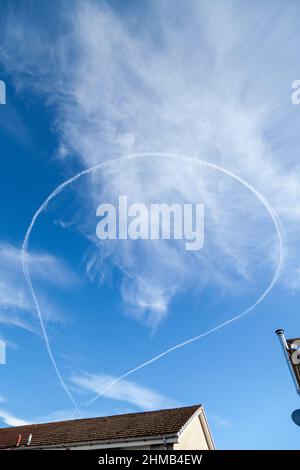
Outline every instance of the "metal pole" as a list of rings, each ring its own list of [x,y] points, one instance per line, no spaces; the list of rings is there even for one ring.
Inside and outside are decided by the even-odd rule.
[[[297,393],[300,395],[300,390],[298,382],[294,372],[293,366],[291,362],[289,352],[288,354],[289,349],[288,344],[287,344],[283,329],[277,329],[275,333],[276,333],[278,337],[281,344],[284,355],[290,371],[292,378],[293,381],[296,388]]]

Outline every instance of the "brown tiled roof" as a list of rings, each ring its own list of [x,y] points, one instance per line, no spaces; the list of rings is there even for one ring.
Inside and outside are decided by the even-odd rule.
[[[155,411],[117,415],[106,417],[90,418],[30,425],[5,428],[0,428],[0,448],[12,448],[16,447],[18,436],[21,435],[20,447],[26,446],[30,434],[32,434],[32,439],[29,447],[53,445],[59,445],[77,443],[87,443],[96,441],[124,440],[128,439],[164,436],[177,434],[186,423],[196,412],[200,407],[200,405]]]

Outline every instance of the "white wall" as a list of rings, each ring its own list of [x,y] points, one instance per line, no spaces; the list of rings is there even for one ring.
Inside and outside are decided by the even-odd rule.
[[[178,444],[174,444],[174,450],[209,450],[208,444],[201,424],[198,414],[190,423],[180,436]]]

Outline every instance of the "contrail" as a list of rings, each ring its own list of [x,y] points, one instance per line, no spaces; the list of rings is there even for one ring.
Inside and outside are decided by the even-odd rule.
[[[278,238],[279,253],[277,265],[275,272],[271,281],[267,287],[257,300],[249,307],[241,313],[228,320],[223,322],[215,327],[175,345],[125,373],[117,378],[84,405],[89,405],[93,403],[117,383],[135,372],[160,359],[170,353],[213,333],[238,320],[250,313],[272,290],[279,276],[283,259],[283,241],[278,216],[267,200],[251,185],[245,180],[226,169],[216,164],[194,158],[171,153],[156,153],[138,153],[100,163],[90,168],[84,170],[59,185],[47,198],[35,213],[26,232],[22,246],[21,255],[22,264],[24,275],[30,291],[35,307],[37,311],[48,354],[58,379],[65,392],[78,412],[80,411],[75,399],[70,391],[61,374],[54,357],[45,325],[42,312],[33,286],[28,265],[28,249],[31,232],[38,218],[44,210],[48,207],[49,203],[67,187],[75,182],[80,178],[96,170],[104,169],[108,167],[122,164],[134,159],[151,158],[156,158],[160,157],[178,160],[208,167],[216,170],[231,177],[240,183],[256,196],[262,204],[271,218]]]

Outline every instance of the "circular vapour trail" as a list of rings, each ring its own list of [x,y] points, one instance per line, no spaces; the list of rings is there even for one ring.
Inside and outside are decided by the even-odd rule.
[[[59,185],[47,198],[35,213],[27,230],[22,244],[21,257],[24,275],[30,291],[39,319],[48,354],[58,379],[65,392],[78,412],[79,410],[77,403],[64,380],[58,367],[52,351],[43,316],[31,279],[28,263],[28,250],[29,242],[32,230],[38,218],[44,211],[52,200],[62,192],[65,188],[74,183],[81,177],[97,170],[122,164],[135,159],[162,157],[204,166],[218,171],[233,178],[253,193],[265,208],[273,223],[278,240],[279,254],[276,269],[270,283],[257,300],[249,307],[241,313],[228,320],[223,322],[215,327],[175,345],[125,373],[114,380],[100,392],[84,405],[90,405],[103,395],[116,384],[133,373],[160,359],[168,354],[215,332],[234,322],[239,320],[248,314],[263,301],[263,300],[272,290],[279,276],[283,259],[283,243],[278,216],[268,201],[251,185],[245,180],[228,170],[216,164],[202,160],[177,154],[153,152],[155,153],[138,153],[100,163],[90,168],[84,170]]]

